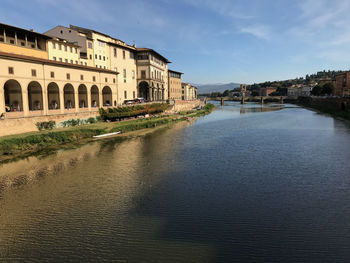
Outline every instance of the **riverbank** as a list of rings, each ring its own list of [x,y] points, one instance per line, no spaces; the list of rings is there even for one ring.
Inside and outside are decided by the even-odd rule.
[[[331,116],[345,120],[350,120],[350,99],[348,98],[333,98],[311,97],[299,97],[297,102],[296,104],[303,107],[318,111],[318,112],[331,115]]]
[[[214,107],[212,104],[208,104],[200,110],[182,112],[170,115],[162,115],[155,117],[136,119],[118,122],[101,122],[66,128],[59,128],[54,130],[48,131],[33,132],[16,135],[7,136],[0,138],[0,163],[18,157],[54,148],[63,147],[70,144],[77,144],[87,142],[93,140],[93,136],[105,134],[120,131],[122,135],[116,135],[122,137],[128,136],[128,133],[138,130],[149,129],[174,123],[187,120],[189,118],[195,118],[210,113]]]

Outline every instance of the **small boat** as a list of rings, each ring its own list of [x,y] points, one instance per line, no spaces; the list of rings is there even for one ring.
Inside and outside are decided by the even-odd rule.
[[[116,135],[121,133],[121,131],[117,131],[119,132],[116,132],[105,134],[93,136],[93,138],[101,138],[111,136]]]

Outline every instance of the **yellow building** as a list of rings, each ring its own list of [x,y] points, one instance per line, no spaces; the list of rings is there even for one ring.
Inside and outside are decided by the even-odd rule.
[[[182,83],[182,100],[196,100],[197,98],[197,88],[188,83]]]
[[[157,52],[152,49],[146,48],[137,48],[137,53],[136,57],[137,63],[137,72],[138,94],[139,97],[143,97],[145,100],[152,101],[163,101],[168,99],[168,68],[167,64],[171,62]]]
[[[183,73],[174,71],[172,70],[168,70],[168,79],[169,77],[168,84],[168,95],[169,99],[181,100],[182,98],[182,85],[181,77]]]
[[[51,37],[32,31],[34,30],[27,30],[4,24],[0,23],[0,52],[13,53],[11,54],[24,55],[44,59],[48,59],[47,41]]]
[[[121,99],[120,104],[126,100],[131,100],[137,98],[137,81],[136,77],[137,67],[135,58],[135,54],[136,50],[134,46],[130,46],[119,40],[115,39],[111,39],[109,43],[110,51],[110,69],[119,72],[118,77],[118,87],[120,91],[120,95],[119,99]]]
[[[81,27],[70,25],[69,29],[68,27],[58,26],[44,33],[50,36],[66,39],[67,41],[74,42],[81,46],[81,54],[80,59],[81,63],[98,68],[109,69],[120,73],[118,76],[118,84],[121,96],[119,98],[118,104],[122,104],[126,100],[136,99],[137,95],[136,62],[135,57],[136,47],[128,45],[122,41],[100,32],[93,30]]]
[[[57,38],[53,38],[55,39],[49,39],[48,42],[48,51],[49,59],[55,61],[63,62],[73,64],[80,64],[80,48],[81,47],[76,44],[68,42],[65,40],[61,40]],[[81,65],[87,65],[87,62],[83,62],[85,63]]]

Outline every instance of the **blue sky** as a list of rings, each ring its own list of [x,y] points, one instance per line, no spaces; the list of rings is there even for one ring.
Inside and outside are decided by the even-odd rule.
[[[185,73],[184,81],[195,83],[225,83],[229,82],[248,83],[260,82],[268,80],[280,80],[298,77],[324,69],[350,69],[350,0],[191,0],[44,0],[1,0],[0,21],[9,24],[29,29],[33,28],[39,32],[44,32],[57,25],[69,26],[71,24],[95,29],[120,39],[130,44],[136,43],[138,47],[147,47],[155,49],[173,62],[168,67]]]

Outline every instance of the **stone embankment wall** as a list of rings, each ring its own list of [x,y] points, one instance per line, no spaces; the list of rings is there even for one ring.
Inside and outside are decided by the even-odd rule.
[[[197,107],[204,106],[204,102],[199,100],[188,101],[176,100],[174,101],[170,101],[171,108],[165,113],[177,113],[183,111],[188,111],[193,109]]]
[[[350,111],[350,98],[331,98],[311,97],[298,97],[298,102],[303,105],[312,107],[325,110],[332,111]]]
[[[61,122],[65,121],[69,119],[87,119],[91,117],[95,117],[100,114],[97,112],[86,112],[82,113],[77,113],[57,115],[53,115],[33,117],[27,117],[17,118],[9,119],[11,118],[0,119],[0,136],[3,136],[23,133],[37,131],[36,123],[39,122],[55,121],[57,125]]]

